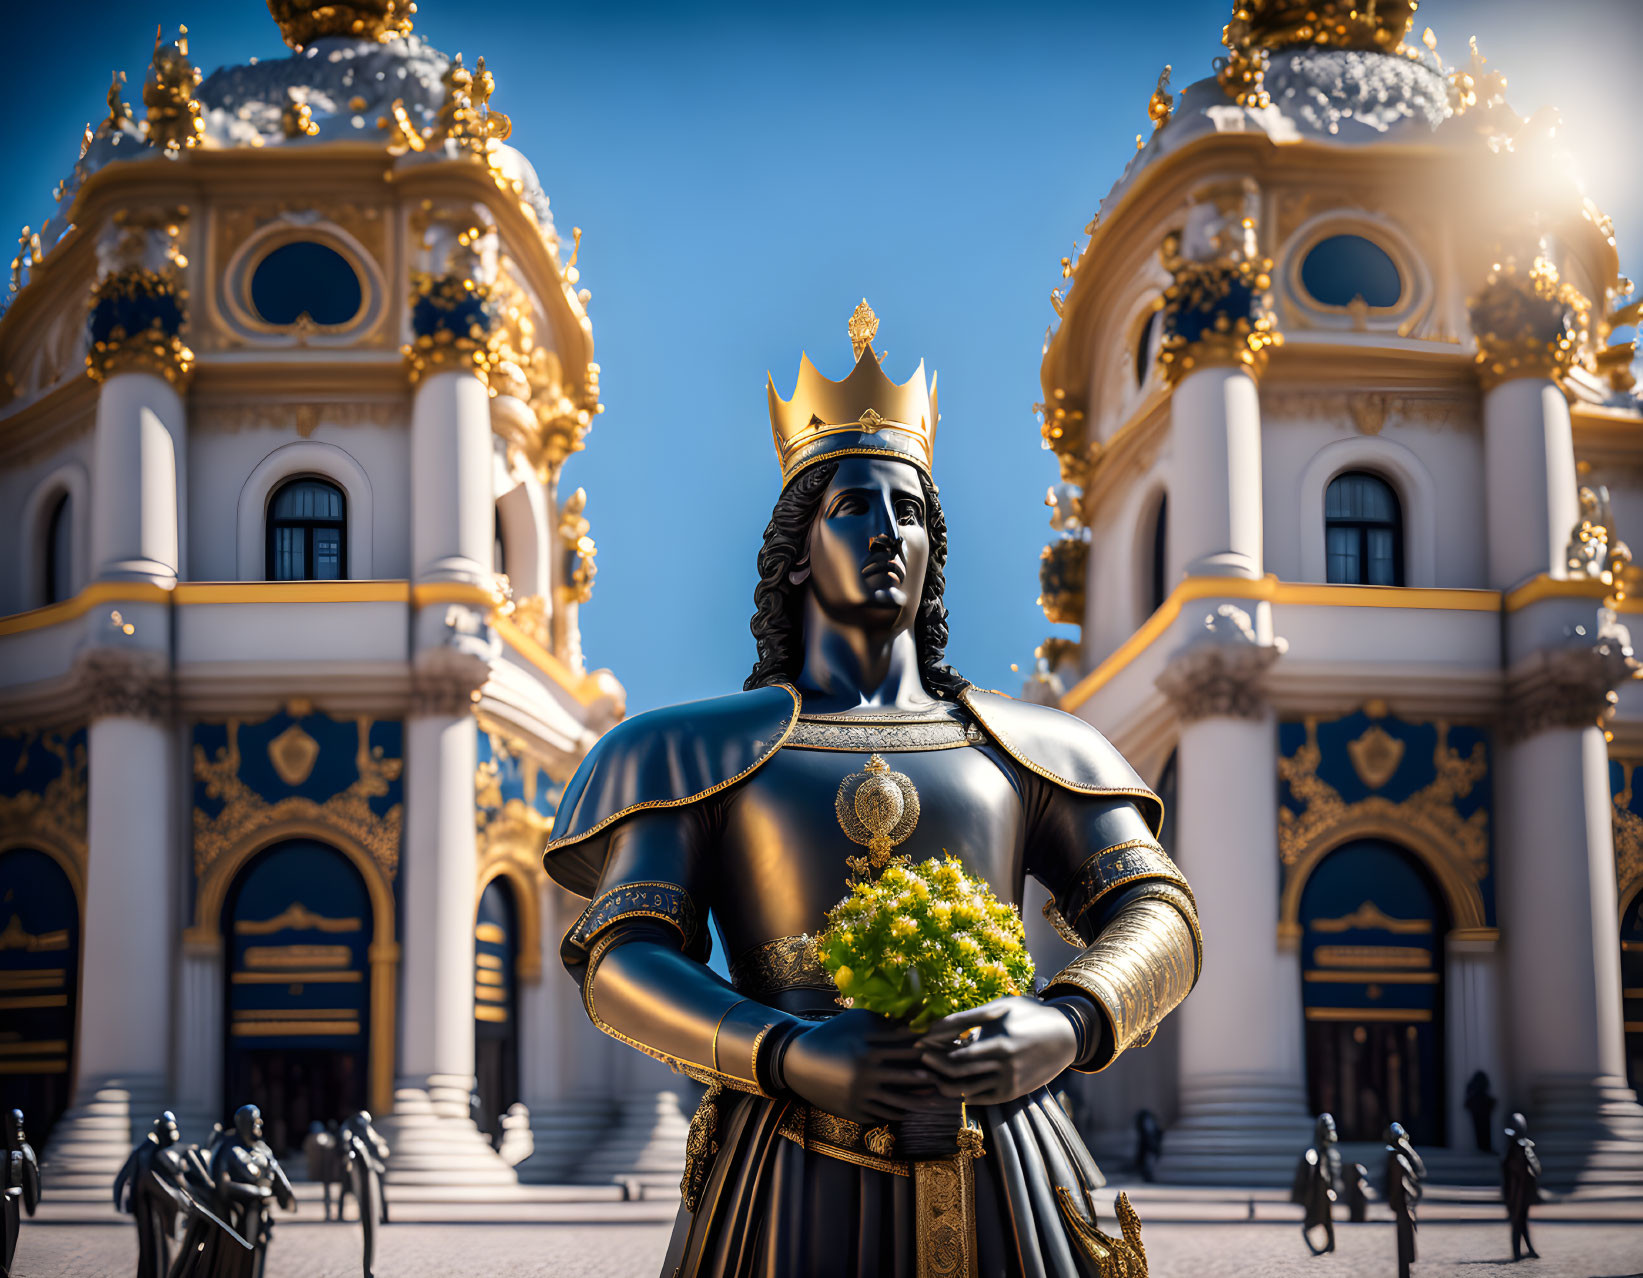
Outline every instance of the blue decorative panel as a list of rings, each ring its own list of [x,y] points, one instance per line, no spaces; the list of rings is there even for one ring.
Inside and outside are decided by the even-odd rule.
[[[84,727],[70,731],[0,731],[0,836],[19,839],[36,836],[73,853],[83,863],[87,826],[87,736]]]
[[[1491,829],[1491,743],[1483,728],[1440,721],[1414,722],[1357,711],[1330,721],[1313,718],[1279,724],[1279,836],[1284,900],[1292,906],[1305,876],[1330,847],[1353,837],[1376,836],[1399,844],[1428,866],[1450,908],[1452,928],[1495,927],[1495,899]]]
[[[517,743],[510,742],[502,733],[478,727],[478,768],[475,785],[476,820],[483,844],[489,835],[500,835],[506,826],[509,833],[539,835],[542,845],[546,844],[563,786],[553,782],[534,759],[530,758]]]
[[[403,816],[403,730],[399,721],[377,721],[367,716],[337,719],[299,703],[257,722],[195,723],[193,730],[194,802],[193,820],[196,874],[203,874],[214,859],[266,828],[290,821],[312,822],[331,827],[365,848],[390,879],[397,873]]]

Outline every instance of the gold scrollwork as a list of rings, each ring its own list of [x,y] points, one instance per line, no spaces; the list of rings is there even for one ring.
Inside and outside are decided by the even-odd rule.
[[[1279,926],[1298,923],[1300,893],[1312,870],[1326,854],[1352,838],[1383,837],[1397,842],[1422,860],[1438,878],[1456,928],[1483,928],[1487,924],[1479,884],[1489,875],[1488,812],[1483,806],[1463,818],[1456,805],[1483,780],[1488,768],[1485,745],[1479,741],[1465,757],[1448,745],[1448,723],[1438,720],[1433,758],[1436,775],[1433,781],[1401,802],[1376,794],[1350,804],[1318,772],[1322,757],[1317,740],[1318,718],[1305,719],[1306,740],[1293,754],[1279,759],[1279,776],[1302,807],[1300,811],[1279,809],[1279,853],[1284,873]]]
[[[71,746],[70,734],[54,731],[16,731],[6,734],[22,738],[20,749],[25,753],[38,747],[60,760],[59,773],[38,792],[28,791],[0,796],[0,847],[30,845],[42,847],[60,863],[69,877],[77,898],[82,900],[87,850],[87,755],[84,741]]]
[[[222,854],[249,840],[265,828],[295,822],[315,823],[338,829],[367,850],[386,878],[392,879],[397,872],[403,820],[403,804],[395,804],[380,816],[370,809],[370,800],[386,794],[390,783],[401,776],[403,759],[385,757],[380,747],[374,748],[368,744],[372,718],[357,717],[358,748],[356,755],[357,779],[344,790],[321,803],[303,796],[290,796],[270,804],[240,778],[239,720],[227,721],[228,744],[209,758],[201,745],[193,748],[195,779],[205,785],[206,794],[224,804],[215,817],[196,806],[193,813],[195,873],[201,878]]]
[[[1634,773],[1637,763],[1621,762],[1622,788],[1613,795],[1613,836],[1615,849],[1619,907],[1623,914],[1633,900],[1643,888],[1643,817],[1631,809]]]

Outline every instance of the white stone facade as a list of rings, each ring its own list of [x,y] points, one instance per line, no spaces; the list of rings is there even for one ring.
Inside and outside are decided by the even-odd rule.
[[[1629,558],[1614,551],[1641,503],[1632,345],[1610,336],[1636,321],[1607,222],[1566,175],[1566,158],[1507,108],[1490,81],[1466,104],[1426,52],[1285,48],[1274,38],[1264,101],[1241,104],[1213,78],[1187,87],[1108,196],[1075,263],[1043,363],[1045,443],[1060,463],[1056,542],[1045,552],[1043,602],[1050,619],[1079,626],[1048,643],[1026,693],[1092,721],[1173,798],[1172,851],[1197,890],[1207,953],[1202,983],[1153,1044],[1082,1087],[1086,1125],[1110,1154],[1127,1150],[1134,1112],[1151,1106],[1166,1123],[1165,1178],[1285,1182],[1317,1108],[1349,1109],[1360,1128],[1421,1114],[1425,1142],[1448,1147],[1456,1174],[1486,1175],[1464,1104],[1467,1079],[1484,1069],[1497,1099],[1491,1124],[1525,1110],[1556,1180],[1643,1174],[1643,1112],[1632,1089],[1643,1066],[1643,1018],[1635,915],[1643,878],[1629,776],[1643,738],[1643,693],[1633,680]],[[1341,475],[1367,475],[1396,498],[1381,585],[1327,552],[1357,536],[1325,503]],[[1363,279],[1308,275],[1349,237]],[[1407,867],[1410,888],[1354,877],[1375,865]],[[1281,5],[1254,5],[1256,37]],[[1322,908],[1329,893],[1356,893],[1349,905]],[[1388,287],[1369,305],[1377,268]]]

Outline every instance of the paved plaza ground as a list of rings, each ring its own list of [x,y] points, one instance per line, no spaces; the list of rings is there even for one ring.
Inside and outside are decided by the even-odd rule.
[[[383,1278],[653,1278],[668,1237],[677,1201],[619,1202],[612,1195],[591,1201],[582,1193],[495,1203],[401,1202],[398,1221],[381,1232],[375,1274]],[[1340,1224],[1336,1256],[1314,1260],[1306,1255],[1298,1234],[1299,1209],[1281,1202],[1279,1194],[1149,1187],[1136,1191],[1153,1278],[1288,1278],[1381,1278],[1395,1274],[1393,1231],[1383,1211],[1364,1225]],[[1511,1267],[1508,1234],[1497,1208],[1483,1192],[1456,1191],[1429,1204],[1421,1229],[1415,1278],[1487,1278],[1506,1267],[1518,1278],[1643,1278],[1643,1199],[1591,1199],[1547,1205],[1533,1231],[1544,1259]],[[40,1218],[25,1225],[14,1271],[18,1278],[101,1278],[135,1272],[135,1235],[132,1226],[92,1203],[42,1204]],[[266,1278],[359,1278],[359,1226],[321,1222],[319,1206],[304,1186],[300,1213],[279,1221]]]

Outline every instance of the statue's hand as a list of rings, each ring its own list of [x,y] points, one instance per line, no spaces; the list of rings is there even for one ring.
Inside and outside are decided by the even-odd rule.
[[[922,1065],[913,1032],[865,1010],[852,1009],[796,1033],[786,1048],[780,1063],[781,1085],[818,1109],[866,1125],[894,1121],[934,1099],[933,1078]]]
[[[975,1104],[998,1104],[1019,1098],[1050,1082],[1075,1061],[1078,1048],[1077,1036],[1065,1013],[1032,997],[1010,996],[948,1016],[932,1025],[918,1042],[924,1064],[931,1070],[941,1094]]]

